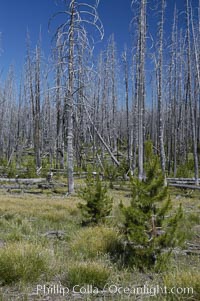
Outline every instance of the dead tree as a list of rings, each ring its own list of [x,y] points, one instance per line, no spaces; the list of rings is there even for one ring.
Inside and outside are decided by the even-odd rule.
[[[41,55],[39,46],[36,46],[35,54],[34,56],[34,61],[32,57],[31,57],[29,41],[28,39],[27,47],[26,70],[27,75],[28,93],[30,100],[31,108],[32,112],[33,128],[33,140],[35,157],[36,169],[39,169],[41,166],[41,124],[41,98],[40,89],[41,91],[40,73]]]
[[[137,121],[138,131],[138,176],[141,181],[144,177],[144,128],[145,98],[145,62],[146,40],[146,14],[147,0],[140,0],[139,3],[138,21],[137,42],[137,58],[136,77],[137,85],[136,90],[137,90],[136,94],[138,122]],[[134,4],[138,4],[138,1],[133,0],[132,5],[134,8]]]
[[[78,59],[81,48],[91,52],[91,43],[90,38],[87,33],[86,27],[90,25],[95,26],[102,38],[103,34],[103,27],[98,17],[97,10],[98,0],[95,6],[86,3],[82,3],[77,0],[72,0],[68,2],[66,0],[66,9],[55,15],[61,14],[65,16],[65,20],[63,24],[61,24],[57,30],[56,36],[63,48],[63,52],[64,56],[62,61],[64,73],[64,77],[66,81],[64,100],[64,108],[63,110],[65,126],[66,137],[67,159],[68,193],[71,194],[74,190],[74,179],[73,175],[74,163],[74,124],[73,120],[74,116],[74,112],[76,89],[76,73],[79,68]]]
[[[126,112],[126,128],[127,146],[127,159],[130,170],[131,168],[131,152],[130,129],[129,112],[129,81],[128,66],[127,49],[125,48],[123,53],[122,56],[124,71],[124,76],[125,90],[125,94]]]
[[[63,53],[63,48],[60,40],[60,36],[59,31],[57,35],[56,48],[54,52],[54,60],[56,65],[55,76],[55,82],[56,90],[55,88],[56,109],[56,166],[57,170],[59,168],[64,169],[64,141],[63,120],[63,93],[62,89],[63,71],[62,65]]]
[[[157,87],[158,94],[157,99],[158,97],[158,104],[159,124],[159,136],[160,152],[161,166],[163,174],[165,175],[165,167],[166,163],[164,143],[164,130],[163,111],[163,103],[164,105],[163,98],[163,34],[164,20],[164,16],[165,4],[166,6],[165,0],[162,0],[161,5],[161,17],[159,29],[159,47],[158,62],[157,69],[158,89]]]
[[[192,140],[193,144],[193,150],[194,162],[196,185],[199,185],[199,181],[198,177],[199,173],[198,159],[197,148],[197,139],[195,122],[195,118],[194,105],[192,95],[192,76],[191,71],[192,73],[191,66],[191,49],[190,30],[190,17],[189,4],[189,0],[186,0],[186,11],[187,31],[187,35],[186,33],[187,41],[187,61],[188,65],[187,74],[187,83],[186,96],[188,99],[190,107],[191,121]]]
[[[36,45],[35,64],[35,91],[33,109],[34,129],[34,145],[36,160],[36,168],[38,168],[38,170],[41,166],[41,151],[40,147],[41,143],[40,138],[41,131],[40,122],[40,117],[41,119],[40,112],[41,103],[40,96],[40,51],[40,47],[37,47]]]

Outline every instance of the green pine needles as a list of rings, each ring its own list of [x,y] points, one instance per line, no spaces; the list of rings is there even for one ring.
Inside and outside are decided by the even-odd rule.
[[[105,219],[110,213],[112,209],[113,199],[108,196],[107,192],[107,188],[101,181],[99,177],[99,176],[94,177],[93,175],[89,174],[87,177],[86,182],[86,186],[82,189],[81,190],[79,194],[82,199],[86,201],[86,203],[84,204],[79,204],[79,208],[81,209],[83,217],[83,222],[82,220],[83,225],[94,224],[102,223],[106,220]]]
[[[143,181],[133,178],[131,180],[132,197],[130,206],[126,207],[121,204],[120,206],[123,217],[123,231],[125,238],[125,254],[124,258],[125,262],[141,269],[155,267],[158,269],[165,267],[170,255],[173,247],[179,243],[179,239],[177,229],[179,222],[182,217],[182,209],[180,208],[175,214],[170,216],[171,206],[170,198],[168,192],[168,188],[164,186],[164,179],[162,172],[159,168],[160,165],[157,156],[153,155],[152,143],[148,141],[145,146],[146,154],[146,179]]]

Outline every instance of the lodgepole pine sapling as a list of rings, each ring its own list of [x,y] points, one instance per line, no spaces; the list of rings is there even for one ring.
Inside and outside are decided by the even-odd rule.
[[[164,177],[162,172],[159,168],[159,159],[153,153],[152,143],[148,140],[145,146],[146,156],[146,177],[142,182],[139,179],[131,178],[131,187],[132,193],[130,206],[126,207],[121,203],[120,206],[122,212],[123,220],[122,227],[125,240],[125,251],[124,260],[126,264],[137,267],[142,270],[151,268],[162,269],[166,266],[166,262],[170,255],[173,247],[179,243],[179,240],[177,228],[182,215],[181,206],[176,214],[169,218],[166,217],[171,209],[171,201],[168,192],[168,188],[164,184]]]
[[[93,175],[89,174],[86,179],[86,186],[79,192],[79,196],[87,203],[83,204],[79,204],[79,209],[80,207],[83,217],[82,224],[85,225],[92,224],[96,224],[104,222],[106,217],[111,213],[113,200],[108,196],[107,192],[107,188],[102,182],[99,177],[99,176],[94,177]]]

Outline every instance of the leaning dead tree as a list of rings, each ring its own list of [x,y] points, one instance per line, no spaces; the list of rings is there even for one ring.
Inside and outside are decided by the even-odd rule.
[[[88,3],[75,0],[69,1],[65,0],[65,9],[55,15],[64,15],[65,21],[58,27],[56,35],[57,41],[62,47],[63,58],[58,63],[63,65],[64,75],[66,82],[64,87],[65,91],[63,112],[65,129],[66,141],[67,158],[68,194],[72,193],[74,190],[74,179],[73,175],[74,163],[74,122],[73,122],[75,106],[75,100],[76,94],[80,88],[80,83],[77,83],[77,79],[76,77],[80,64],[80,53],[83,57],[87,52],[87,55],[91,54],[92,46],[92,40],[87,31],[88,26],[94,26],[101,38],[103,37],[103,27],[97,13],[98,0],[92,5]]]

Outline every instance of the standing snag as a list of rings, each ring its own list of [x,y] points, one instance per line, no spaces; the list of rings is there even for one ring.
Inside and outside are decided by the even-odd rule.
[[[84,56],[90,56],[92,51],[92,45],[93,39],[88,35],[87,28],[90,26],[94,26],[101,38],[103,37],[103,27],[99,19],[97,12],[97,6],[98,2],[92,6],[92,5],[75,0],[65,1],[66,9],[56,15],[61,14],[65,16],[65,21],[57,28],[56,37],[57,42],[62,48],[62,57],[58,63],[62,65],[63,75],[65,80],[64,91],[64,106],[63,110],[64,126],[66,140],[67,160],[68,193],[71,194],[74,190],[74,178],[73,174],[74,168],[74,127],[75,99],[77,92],[77,87],[82,90],[84,90],[85,84],[84,82],[80,84],[78,74],[83,64],[79,62],[84,62]]]

